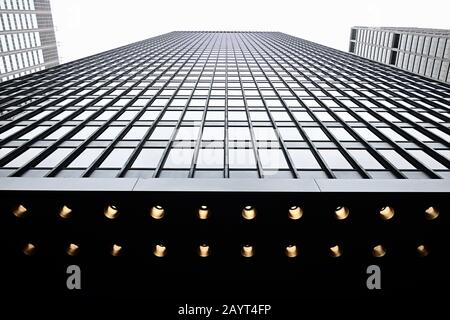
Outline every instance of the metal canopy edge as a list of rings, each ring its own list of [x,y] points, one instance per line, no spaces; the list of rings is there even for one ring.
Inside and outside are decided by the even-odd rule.
[[[263,192],[325,192],[334,193],[345,192],[408,193],[450,193],[450,180],[437,180],[423,179],[407,180],[389,179],[371,180],[351,179],[347,180],[327,179],[276,179],[272,180],[264,179],[190,179],[168,178],[145,179],[141,178],[21,178],[8,177],[0,179],[0,191],[96,191],[127,192],[131,191],[142,192]]]

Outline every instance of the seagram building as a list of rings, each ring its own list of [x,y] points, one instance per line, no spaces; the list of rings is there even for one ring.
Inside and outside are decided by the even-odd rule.
[[[159,286],[161,297],[190,295],[192,290],[208,290],[213,296],[222,294],[222,288],[243,285],[236,297],[289,297],[290,286],[303,288],[296,295],[321,298],[338,294],[371,295],[365,287],[365,268],[376,263],[386,273],[384,294],[415,294],[440,289],[448,221],[450,184],[450,85],[278,32],[171,32],[0,84],[0,232],[10,263],[2,266],[10,275],[7,288],[28,288],[27,294],[34,295],[42,279],[32,274],[22,279],[31,264],[47,278],[49,288],[64,294],[64,267],[79,263],[90,273],[87,292],[103,295],[133,293],[146,296],[148,284]],[[176,289],[164,281],[168,276],[182,284]],[[29,290],[30,281],[38,284]]]

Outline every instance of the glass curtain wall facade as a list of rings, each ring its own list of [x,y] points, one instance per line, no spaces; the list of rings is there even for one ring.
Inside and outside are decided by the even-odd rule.
[[[64,65],[49,72],[6,83],[1,87],[0,176],[67,177],[287,178],[359,178],[363,179],[398,178],[448,178],[450,162],[449,93],[447,85],[377,64],[308,42],[277,33],[189,33],[177,32]]]
[[[0,242],[10,263],[1,265],[0,273],[9,275],[2,288],[33,296],[43,286],[60,296],[73,294],[65,289],[64,268],[71,264],[80,264],[89,275],[83,293],[166,297],[221,296],[233,289],[237,297],[288,299],[303,297],[370,296],[365,277],[367,265],[380,265],[384,273],[382,295],[418,295],[445,288],[448,218],[450,207],[450,85],[278,32],[191,32],[179,31],[148,39],[0,84]]]
[[[450,30],[428,29],[421,28],[365,27],[353,27],[351,30],[349,51],[359,56],[383,63],[395,66],[404,70],[445,82],[450,83],[450,75],[449,71],[450,59]]]
[[[45,69],[59,64],[59,60],[50,4],[50,0],[0,0],[0,82],[11,79]]]

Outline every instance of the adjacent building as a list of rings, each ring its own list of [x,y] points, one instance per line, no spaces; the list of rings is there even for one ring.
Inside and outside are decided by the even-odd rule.
[[[50,4],[50,0],[0,0],[0,82],[8,80],[58,65],[59,60]]]
[[[9,277],[3,287],[29,294],[42,287],[43,278],[49,291],[65,293],[65,265],[77,263],[88,270],[83,293],[122,295],[153,294],[157,297],[219,296],[232,289],[236,297],[288,299],[368,295],[365,277],[368,265],[378,264],[385,273],[382,294],[420,295],[444,286],[447,249],[448,213],[450,209],[450,85],[278,32],[172,32],[0,84],[0,233],[5,263],[1,266]]]
[[[449,83],[450,79],[449,67],[450,63],[450,30],[446,30],[419,28],[374,27],[353,27],[351,31],[349,51],[359,56],[383,63],[391,65],[413,73]]]

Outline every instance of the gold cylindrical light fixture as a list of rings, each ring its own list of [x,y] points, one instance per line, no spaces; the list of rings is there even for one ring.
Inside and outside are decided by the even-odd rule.
[[[155,246],[153,250],[153,254],[157,257],[165,257],[167,254],[167,250],[165,246],[161,244],[159,244]]]
[[[303,209],[299,206],[292,206],[289,208],[288,217],[293,220],[297,220],[301,218],[303,215]]]
[[[66,219],[70,218],[72,213],[72,209],[65,205],[60,209],[59,214],[59,216],[64,219]]]
[[[256,209],[252,206],[245,206],[243,210],[242,209],[242,214],[243,218],[247,220],[251,220],[255,218],[256,216]]]
[[[285,253],[287,257],[292,258],[297,257],[298,253],[298,250],[296,245],[288,245],[285,249]]]
[[[386,251],[385,247],[381,245],[376,245],[372,250],[372,255],[375,257],[380,258],[386,255]]]
[[[330,255],[335,258],[339,257],[343,254],[343,250],[342,249],[339,245],[337,245],[330,247],[329,250]]]
[[[249,245],[244,245],[241,250],[241,255],[244,257],[248,258],[253,257],[254,253],[254,249],[253,246]]]
[[[165,211],[163,207],[159,205],[155,205],[157,206],[152,207],[150,211],[150,213],[151,217],[157,220],[162,219],[165,215]]]
[[[431,206],[425,210],[425,218],[428,220],[432,220],[436,219],[439,215],[440,213],[438,208]]]
[[[203,245],[200,245],[198,249],[198,253],[200,257],[208,257],[210,254],[210,247],[207,245],[205,244],[201,244]]]
[[[395,209],[389,206],[386,206],[382,208],[379,213],[382,219],[384,220],[388,220],[392,219],[395,213]]]
[[[35,254],[36,250],[36,246],[35,245],[31,243],[27,243],[23,248],[22,251],[25,255],[30,256],[34,254]]]
[[[204,220],[208,219],[210,215],[210,211],[208,207],[209,206],[203,205],[198,209],[198,215],[199,219]]]
[[[419,245],[416,250],[419,256],[421,257],[425,257],[429,255],[429,251],[427,246],[423,245]]]
[[[122,250],[123,250],[122,246],[115,244],[113,244],[111,251],[111,255],[117,257],[115,256],[120,256],[122,254]]]
[[[346,207],[340,206],[335,209],[335,216],[337,220],[342,220],[346,219],[349,215],[349,209]]]
[[[71,245],[70,243],[67,249],[66,252],[69,256],[74,256],[78,254],[79,252],[79,246],[75,244],[71,243]]]
[[[21,204],[17,206],[13,209],[13,212],[14,216],[19,217],[17,218],[21,218],[23,217],[27,214],[28,210],[27,209],[24,205]]]
[[[116,219],[119,213],[119,212],[118,208],[114,205],[110,205],[106,207],[104,211],[104,215],[109,219]]]

